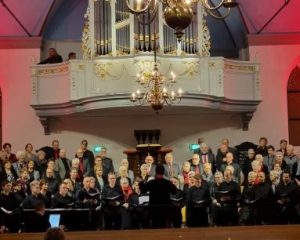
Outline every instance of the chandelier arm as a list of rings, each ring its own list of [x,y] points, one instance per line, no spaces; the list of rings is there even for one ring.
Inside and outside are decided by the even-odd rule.
[[[208,10],[215,10],[220,8],[223,4],[225,0],[220,0],[219,4],[215,5],[215,6],[209,3],[209,0],[201,0],[202,3],[204,7]]]
[[[153,0],[147,0],[147,2],[144,8],[140,9],[141,10],[134,9],[134,8],[130,6],[129,0],[127,0],[125,1],[128,8],[130,12],[132,12],[134,14],[141,14],[147,11],[148,8],[149,10],[150,5]],[[154,0],[155,2],[155,7],[156,5],[156,0]]]
[[[224,15],[217,15],[213,13],[214,12],[208,9],[206,10],[208,14],[214,18],[219,19],[225,19],[228,15],[229,17],[230,11],[231,13],[231,8],[227,8],[227,13]]]
[[[172,5],[171,3],[170,5],[170,2],[173,3],[175,2],[171,0],[160,0],[161,3],[167,5],[169,7],[173,6]]]
[[[153,11],[148,10],[150,11],[151,18],[146,22],[145,23],[142,19],[141,21],[141,16],[145,14],[147,12],[144,12],[144,13],[137,16],[137,19],[139,23],[143,25],[147,25],[151,24],[154,20],[156,16],[157,12],[157,8],[158,9],[156,6],[153,10]]]

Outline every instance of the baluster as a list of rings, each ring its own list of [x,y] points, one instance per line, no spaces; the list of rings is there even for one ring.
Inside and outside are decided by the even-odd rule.
[[[149,22],[148,25],[148,37],[149,35],[148,42],[148,50],[150,53],[152,49],[151,46],[151,25],[150,21],[151,15],[150,17],[150,12],[148,12],[148,18],[147,22]]]
[[[146,48],[146,28],[145,24],[141,25],[143,26],[143,45],[144,43],[143,48],[144,53],[147,49]],[[145,23],[145,16],[143,13],[143,23]]]

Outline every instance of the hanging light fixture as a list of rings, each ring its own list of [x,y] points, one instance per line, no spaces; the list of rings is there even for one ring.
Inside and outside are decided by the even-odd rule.
[[[207,0],[126,0],[127,7],[128,7],[130,12],[138,16],[138,20],[142,23],[140,16],[146,13],[150,13],[152,16],[156,15],[158,7],[158,2],[161,2],[165,7],[163,11],[163,17],[167,25],[171,28],[175,30],[175,34],[179,42],[183,34],[183,30],[191,24],[193,17],[192,3],[193,4],[198,2],[201,3],[209,15],[217,19],[223,19],[227,17],[230,13],[231,9],[238,6],[237,0],[218,0],[218,3],[214,4],[215,1]],[[222,8],[226,10],[226,12],[223,16],[220,11]]]
[[[139,106],[148,104],[158,113],[162,109],[164,105],[170,105],[181,102],[182,92],[180,88],[176,91],[173,90],[173,86],[176,82],[176,78],[175,74],[171,71],[169,77],[164,76],[159,70],[156,54],[156,44],[154,39],[154,67],[152,72],[147,71],[143,71],[137,74],[137,82],[143,89],[142,91],[138,89],[138,90],[131,95],[131,100],[135,105]]]

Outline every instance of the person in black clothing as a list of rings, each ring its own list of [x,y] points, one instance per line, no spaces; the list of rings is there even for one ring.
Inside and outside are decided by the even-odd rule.
[[[9,181],[3,181],[1,185],[2,189],[0,196],[0,211],[2,211],[4,225],[7,227],[9,232],[17,232],[20,228],[20,215],[18,209],[20,207],[17,200],[12,192],[12,183],[8,182]]]
[[[56,178],[54,174],[55,174],[53,169],[51,168],[47,168],[46,170],[46,174],[44,178],[42,179],[48,184],[48,188],[47,191],[51,194],[49,195],[53,195],[57,192],[59,184],[59,180]]]
[[[241,197],[241,213],[240,211],[241,219],[241,224],[244,225],[253,225],[254,223],[254,213],[255,193],[255,184],[257,176],[257,173],[251,170],[248,174],[248,179],[247,184],[244,185],[243,191]]]
[[[175,194],[171,194],[171,223],[174,228],[180,228],[182,225],[182,213],[181,211],[182,209],[185,205],[185,193],[180,189],[179,188],[179,182],[178,178],[174,177],[173,176],[170,180],[174,185],[177,189],[177,191]]]
[[[94,167],[94,163],[95,159],[94,155],[92,151],[88,150],[88,144],[87,140],[82,140],[81,143],[81,148],[83,152],[83,157],[84,159],[88,159],[90,168],[91,171]]]
[[[78,197],[79,207],[86,208],[90,208],[95,209],[99,202],[100,196],[99,198],[100,192],[95,188],[91,188],[90,185],[91,177],[84,177],[83,182],[83,187],[78,193]]]
[[[248,174],[251,170],[252,172],[252,165],[251,165],[253,160],[255,160],[255,150],[253,148],[249,148],[247,152],[247,156],[244,161],[243,165],[241,166],[242,170],[243,173],[246,180],[248,179]],[[247,183],[247,182],[248,181],[244,182]]]
[[[107,149],[104,147],[102,147],[100,152],[99,155],[100,156],[102,160],[103,171],[103,175],[107,180],[108,173],[110,172],[114,172],[114,167],[112,159],[107,157]]]
[[[258,172],[257,174],[257,178],[258,182],[255,186],[255,204],[254,202],[255,210],[255,220],[256,224],[269,224],[272,220],[275,217],[271,214],[274,212],[275,208],[275,200],[272,188],[270,184],[266,183],[266,176],[264,172]]]
[[[26,220],[26,224],[25,228],[26,232],[44,232],[50,227],[50,223],[48,217],[49,216],[45,214],[45,209],[46,211],[45,205],[41,202],[40,202],[36,204],[35,208],[35,212],[33,212],[29,217],[27,222]]]
[[[238,183],[234,181],[233,180],[233,174],[231,170],[230,169],[226,169],[224,173],[224,180],[220,185],[216,203],[219,207],[218,210],[218,214],[217,225],[225,226],[232,225],[238,225],[238,218],[239,220],[238,211],[238,203],[240,200],[240,187]]]
[[[51,202],[51,207],[54,208],[69,208],[74,206],[74,200],[72,197],[68,196],[68,189],[67,184],[63,183],[61,183],[59,187],[59,191],[53,195]]]
[[[39,64],[48,64],[59,63],[63,62],[63,61],[62,57],[58,54],[55,48],[49,48],[48,55],[49,53],[49,57],[46,59],[40,62]]]
[[[214,174],[214,181],[212,185],[210,187],[210,195],[212,202],[210,212],[211,214],[210,219],[210,223],[213,227],[214,226],[218,218],[217,213],[218,215],[218,208],[219,208],[217,200],[217,193],[218,195],[220,185],[223,181],[223,176],[222,172],[218,171]]]
[[[296,223],[298,219],[297,213],[296,210],[296,206],[299,202],[299,189],[292,179],[291,178],[291,174],[289,170],[285,170],[282,175],[282,180],[277,187],[277,194],[276,199],[277,197],[278,211],[278,223],[283,224],[292,223]]]
[[[156,174],[155,179],[148,182],[140,182],[139,185],[142,193],[149,192],[149,197],[150,211],[152,226],[154,228],[164,228],[170,226],[170,209],[171,203],[170,194],[174,194],[177,192],[177,188],[168,180],[164,178],[165,170],[164,166],[158,165],[156,168]]]
[[[141,178],[136,178],[133,184],[134,191],[129,197],[128,204],[129,202],[129,209],[131,210],[132,218],[132,228],[135,229],[140,229],[140,228],[144,229],[149,228],[150,224],[149,200],[149,194],[147,193],[141,193],[139,186],[139,182],[143,181],[142,180]]]
[[[108,176],[108,184],[103,188],[102,193],[102,199],[104,211],[105,230],[106,229],[120,229],[121,227],[121,213],[120,209],[124,202],[124,198],[121,187],[120,186],[116,184],[116,175],[113,173],[109,173]]]
[[[208,207],[211,201],[210,196],[208,185],[207,185],[202,182],[202,178],[201,175],[197,174],[194,177],[195,181],[195,185],[190,188],[188,192],[187,199],[187,226],[190,227],[208,226]]]
[[[35,180],[30,183],[31,194],[27,196],[24,200],[22,204],[23,209],[34,209],[37,204],[41,202],[44,203],[45,206],[47,201],[45,198],[42,194],[40,194],[40,182]]]
[[[121,225],[121,229],[130,229],[132,225],[131,218],[131,209],[129,205],[129,199],[131,194],[132,196],[133,192],[133,191],[130,185],[129,186],[129,182],[128,178],[121,178],[120,180],[120,184],[123,194],[124,198],[124,202],[121,207],[121,214],[122,218]]]
[[[267,147],[268,141],[266,137],[261,137],[259,140],[259,145],[257,147],[256,152],[255,150],[256,154],[260,154],[264,157],[268,155],[268,149]]]

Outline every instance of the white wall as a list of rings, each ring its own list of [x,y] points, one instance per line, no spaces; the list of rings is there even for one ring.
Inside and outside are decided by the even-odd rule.
[[[217,148],[222,137],[229,137],[233,146],[247,140],[256,142],[261,135],[269,138],[270,143],[277,147],[280,138],[288,138],[286,88],[287,80],[291,71],[300,59],[300,45],[250,46],[250,59],[257,58],[261,63],[261,82],[262,102],[249,125],[249,131],[242,131],[240,117],[234,114],[208,114],[166,115],[138,116],[100,117],[87,118],[77,117],[68,117],[51,120],[51,127],[53,131],[50,136],[43,135],[43,129],[35,113],[29,105],[31,88],[30,71],[32,56],[39,58],[39,49],[14,49],[5,50],[0,48],[0,84],[3,95],[3,142],[7,141],[12,143],[14,152],[23,148],[27,142],[31,142],[37,148],[50,144],[52,139],[59,139],[62,147],[67,149],[69,157],[72,157],[81,140],[86,139],[92,144],[102,144],[108,147],[109,154],[116,162],[124,156],[122,152],[125,148],[134,147],[136,143],[133,133],[133,129],[162,129],[161,145],[173,147],[176,161],[181,162],[189,158],[191,154],[188,149],[188,144],[195,143],[198,137],[204,137],[213,149]]]

